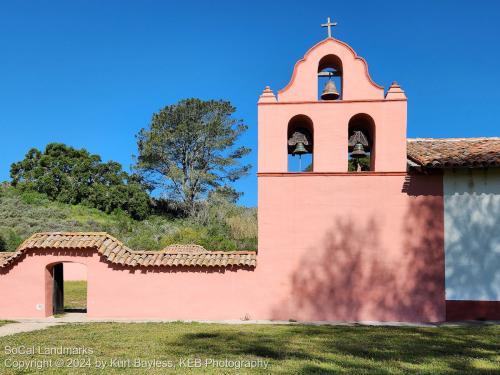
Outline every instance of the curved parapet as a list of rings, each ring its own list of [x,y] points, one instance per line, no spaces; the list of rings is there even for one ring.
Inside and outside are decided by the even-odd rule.
[[[384,99],[384,88],[373,81],[368,72],[368,66],[365,60],[357,55],[355,51],[347,44],[334,38],[328,38],[313,46],[295,65],[291,79],[287,86],[278,92],[278,99],[280,102],[299,101],[314,101],[318,100],[318,81],[317,76],[321,59],[331,54],[341,60],[342,68],[343,89],[342,100],[349,100]]]
[[[104,232],[53,232],[51,233],[36,233],[22,243],[15,252],[5,253],[0,253],[0,268],[6,267],[20,259],[25,253],[31,250],[66,250],[97,251],[105,261],[113,264],[134,267],[156,267],[165,266],[174,267],[178,266],[189,267],[256,267],[256,251],[235,251],[231,252],[215,251],[208,251],[197,245],[172,245],[162,251],[133,251],[112,236]]]

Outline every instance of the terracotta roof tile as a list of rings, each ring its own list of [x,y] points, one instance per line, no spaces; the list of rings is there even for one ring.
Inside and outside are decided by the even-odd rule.
[[[208,251],[200,245],[190,244],[173,244],[164,248],[162,251],[166,253],[203,253]]]
[[[410,160],[425,168],[434,168],[438,169],[449,168],[471,168],[500,167],[500,137],[493,137],[491,138],[448,138],[442,139],[424,138],[408,139],[407,146],[407,155]]]
[[[138,251],[131,250],[116,239],[105,232],[79,233],[55,232],[51,233],[36,233],[22,243],[15,252],[0,252],[0,267],[5,267],[12,263],[26,251],[33,250],[76,249],[84,251],[92,251],[97,250],[108,262],[133,267],[141,266],[148,267],[169,266],[208,267],[212,266],[219,267],[227,267],[256,266],[256,252],[252,251],[225,252],[217,251],[209,251],[198,245],[171,245],[161,251],[156,252]]]

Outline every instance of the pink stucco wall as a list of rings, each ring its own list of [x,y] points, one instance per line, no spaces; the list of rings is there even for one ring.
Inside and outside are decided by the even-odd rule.
[[[47,266],[55,262],[78,262],[86,265],[88,282],[88,317],[191,319],[241,319],[354,320],[422,321],[444,321],[444,277],[442,233],[442,188],[440,176],[348,176],[309,176],[259,177],[259,251],[257,269],[231,269],[127,268],[114,266],[101,259],[95,251],[34,251],[9,268],[0,272],[0,318],[47,316],[51,314],[51,284]],[[37,304],[43,304],[41,311],[36,309]]]
[[[373,102],[342,102],[344,101],[287,104],[279,103],[260,103],[258,110],[259,131],[258,138],[259,153],[258,158],[259,172],[284,172],[288,171],[287,146],[287,133],[289,120],[298,115],[306,115],[312,120],[314,135],[314,156],[313,171],[318,172],[348,172],[348,124],[350,119],[357,114],[367,114],[373,118],[375,126],[375,141],[374,145],[375,159],[375,171],[386,171],[390,172],[406,170],[406,101],[395,101],[388,100]]]
[[[86,280],[87,278],[87,269],[85,265],[78,263],[71,262],[69,263],[65,263],[63,268],[64,276],[64,280],[69,281],[79,281]]]
[[[278,301],[274,313],[277,317],[311,320],[354,320],[435,321],[444,320],[445,308],[444,284],[443,219],[442,176],[410,176],[403,174],[376,174],[357,174],[317,175],[271,174],[259,176],[259,266],[275,268],[281,279],[279,291],[275,296]]]
[[[368,66],[365,60],[357,55],[355,51],[347,44],[333,38],[328,38],[313,46],[310,50],[305,53],[304,57],[295,64],[294,70],[290,81],[286,87],[279,91],[279,102],[302,101],[316,101],[318,93],[317,75],[318,71],[318,65],[321,59],[328,55],[333,55],[341,59],[342,65],[344,86],[342,96],[343,100],[384,99],[384,89],[373,81],[369,75]]]

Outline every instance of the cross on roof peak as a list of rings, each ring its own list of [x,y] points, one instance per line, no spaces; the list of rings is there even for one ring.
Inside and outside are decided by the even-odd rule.
[[[328,37],[330,38],[332,37],[332,33],[331,30],[332,26],[337,26],[337,22],[331,22],[331,20],[329,16],[327,19],[327,23],[323,24],[321,24],[321,27],[327,27],[328,31]]]

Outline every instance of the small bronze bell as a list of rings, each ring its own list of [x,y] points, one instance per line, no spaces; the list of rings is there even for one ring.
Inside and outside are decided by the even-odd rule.
[[[358,142],[359,143],[356,143],[351,154],[352,157],[355,158],[361,158],[366,156],[366,154],[364,148],[362,144]]]
[[[335,100],[339,98],[340,96],[339,92],[337,90],[335,83],[330,78],[325,85],[325,86],[321,95],[321,99],[324,100]]]
[[[293,150],[293,154],[295,155],[299,155],[306,154],[307,152],[306,148],[305,148],[303,143],[302,142],[298,142],[296,145],[295,149]]]

